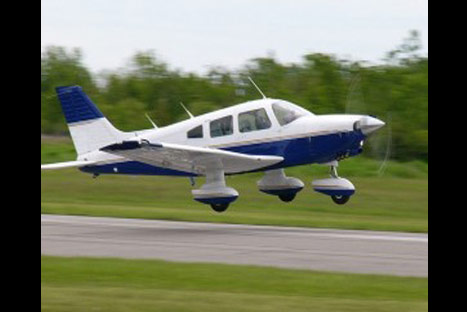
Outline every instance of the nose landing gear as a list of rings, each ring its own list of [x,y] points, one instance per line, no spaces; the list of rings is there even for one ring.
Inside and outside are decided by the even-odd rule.
[[[330,196],[334,202],[339,205],[344,205],[349,201],[351,196],[355,194],[355,188],[353,184],[349,180],[342,178],[338,176],[337,168],[338,164],[336,161],[331,164],[331,168],[330,172],[331,178],[327,179],[317,180],[313,182],[313,187],[315,191],[326,195]]]

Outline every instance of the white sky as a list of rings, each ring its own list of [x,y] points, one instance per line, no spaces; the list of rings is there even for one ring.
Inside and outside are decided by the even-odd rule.
[[[377,62],[383,58],[386,52],[396,47],[408,34],[409,30],[421,31],[424,53],[428,54],[428,1],[416,0],[233,0],[226,1],[204,0],[112,0],[81,0],[77,1],[41,0],[41,52],[47,45],[57,45],[71,48],[78,47],[83,50],[85,64],[96,72],[106,69],[112,70],[125,66],[130,58],[138,51],[152,50],[173,68],[204,73],[209,66],[221,66],[237,70],[251,58],[267,56],[272,51],[281,62],[299,62],[304,54],[315,52],[330,53],[350,59]]]

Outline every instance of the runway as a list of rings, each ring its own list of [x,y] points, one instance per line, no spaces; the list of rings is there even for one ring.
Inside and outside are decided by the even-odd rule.
[[[134,259],[157,259],[170,261],[237,264],[326,271],[428,277],[428,235],[387,232],[353,231],[275,227],[269,226],[234,225],[123,219],[42,215],[41,220],[41,255],[64,256],[107,257]]]

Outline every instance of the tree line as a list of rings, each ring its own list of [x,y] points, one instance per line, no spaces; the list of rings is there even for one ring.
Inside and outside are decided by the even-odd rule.
[[[219,67],[212,67],[206,75],[184,72],[171,68],[151,51],[136,53],[125,68],[98,74],[92,73],[83,63],[82,52],[78,49],[68,50],[62,47],[52,46],[45,49],[41,56],[41,134],[66,134],[67,130],[54,87],[66,85],[80,85],[99,106],[105,115],[121,130],[151,128],[144,114],[149,114],[160,127],[188,118],[181,105],[181,101],[196,115],[258,98],[259,94],[247,78],[252,77],[268,97],[284,99],[297,104],[317,114],[358,113],[374,115],[388,122],[389,126],[370,140],[366,153],[371,157],[380,157],[388,151],[386,147],[390,143],[390,158],[401,160],[428,160],[428,56],[419,56],[420,42],[418,33],[414,31],[397,48],[388,52],[383,62],[376,65],[360,61],[343,60],[331,55],[317,53],[305,55],[300,63],[282,64],[273,56],[253,59],[235,72]]]

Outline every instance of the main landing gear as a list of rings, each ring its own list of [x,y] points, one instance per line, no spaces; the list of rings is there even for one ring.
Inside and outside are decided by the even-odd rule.
[[[276,170],[267,171],[264,176],[257,184],[260,191],[267,194],[277,196],[282,201],[288,203],[292,202],[296,197],[297,193],[301,191],[305,186],[303,182],[297,178],[287,177],[283,169]]]
[[[317,180],[313,182],[313,187],[315,191],[329,196],[332,198],[333,202],[339,205],[344,205],[349,201],[351,196],[355,194],[355,187],[349,180],[339,177],[337,172],[338,162],[331,162],[330,166],[331,170],[330,171],[331,178],[327,179]]]
[[[229,208],[230,204],[238,199],[239,193],[235,189],[227,187],[225,181],[225,175],[221,165],[212,164],[211,167],[206,169],[206,182],[200,189],[191,191],[195,200],[204,204],[210,205],[213,210],[218,213],[225,212]]]

